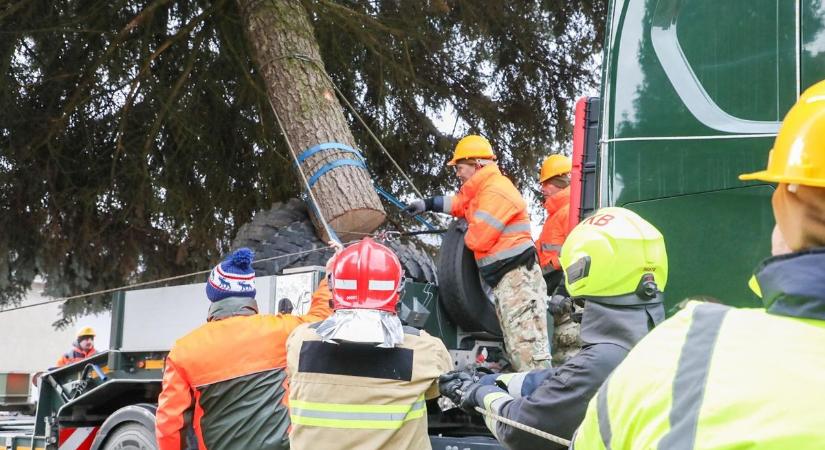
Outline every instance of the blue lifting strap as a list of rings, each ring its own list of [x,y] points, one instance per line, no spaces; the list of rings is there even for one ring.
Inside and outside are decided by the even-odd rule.
[[[348,158],[335,160],[323,165],[309,178],[308,183],[310,188],[326,173],[335,168],[345,166],[350,166],[359,167],[367,170],[364,156],[357,150],[344,144],[333,142],[329,142],[316,145],[306,150],[296,157],[299,165],[315,154],[321,151],[333,149],[348,152],[354,154],[357,159],[350,159]],[[374,185],[377,192],[392,204],[401,209],[406,208],[405,204],[388,192],[376,185]],[[413,217],[432,231],[436,229],[431,223],[419,215]],[[328,231],[333,239],[340,242],[334,230],[330,228]],[[318,213],[317,209],[315,205],[311,205],[316,214]]]
[[[397,198],[377,185],[374,185],[375,190],[388,201],[400,209],[403,209],[407,206]],[[436,230],[435,226],[425,219],[419,215],[415,215],[414,218],[418,221],[426,226],[430,230]]]
[[[357,150],[344,144],[333,142],[329,142],[316,145],[306,150],[297,156],[298,163],[302,163],[311,156],[321,151],[331,149],[335,149],[352,153],[357,156],[357,158],[363,161],[364,159],[363,155]]]
[[[343,166],[351,166],[360,167],[366,170],[366,166],[363,161],[351,159],[340,159],[328,163],[324,165],[317,171],[312,175],[308,181],[309,186],[312,187],[318,180],[322,176],[326,173],[335,168]]]

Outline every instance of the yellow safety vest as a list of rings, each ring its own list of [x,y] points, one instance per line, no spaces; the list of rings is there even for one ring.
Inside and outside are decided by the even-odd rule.
[[[605,383],[589,404],[587,414],[575,437],[573,446],[576,450],[591,449],[823,449],[825,445],[825,320],[773,315],[762,309],[734,309],[721,305],[690,302],[685,309],[660,325],[639,343]]]

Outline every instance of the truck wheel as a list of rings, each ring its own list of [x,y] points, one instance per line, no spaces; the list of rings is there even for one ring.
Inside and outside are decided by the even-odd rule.
[[[248,247],[256,252],[256,259],[266,258],[293,253],[307,251],[326,247],[326,243],[320,240],[310,220],[306,206],[303,201],[291,198],[288,202],[275,203],[271,209],[258,212],[251,221],[240,228],[232,244],[232,248]],[[430,256],[411,242],[389,241],[384,243],[396,253],[405,271],[405,276],[413,281],[437,283],[435,264]],[[280,274],[285,268],[313,265],[324,266],[333,253],[330,248],[301,255],[287,257],[255,264],[256,276],[262,276]]]
[[[248,247],[256,252],[256,259],[266,258],[323,248],[327,245],[319,239],[310,220],[306,206],[301,200],[291,199],[286,202],[275,203],[271,209],[257,212],[251,221],[241,226],[232,244],[232,248]],[[317,265],[324,266],[333,253],[332,248],[258,263],[254,265],[257,276],[275,275],[290,267]]]
[[[117,427],[106,440],[102,450],[157,450],[157,445],[154,430],[149,430],[142,424],[134,422],[130,422]]]
[[[393,250],[398,257],[405,272],[405,277],[413,281],[437,284],[436,266],[431,257],[423,250],[419,248],[412,242],[404,243],[400,241],[388,241],[383,243]]]
[[[439,296],[441,302],[452,321],[461,327],[463,331],[473,333],[485,333],[498,337],[502,335],[501,329],[492,300],[492,294],[487,286],[482,284],[478,269],[473,254],[464,244],[465,224],[463,220],[453,221],[446,233],[442,234],[442,243],[438,258]]]

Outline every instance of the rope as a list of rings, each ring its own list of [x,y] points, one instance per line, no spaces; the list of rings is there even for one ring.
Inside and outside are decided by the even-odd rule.
[[[305,174],[302,169],[301,164],[294,149],[283,124],[272,101],[271,97],[267,95],[268,100],[277,123],[280,129],[294,161],[303,182],[306,187],[310,199],[319,218],[330,239],[336,242],[341,243],[341,242],[334,230],[331,227],[324,217],[317,200],[312,191],[311,186]]]
[[[443,228],[441,229],[432,229],[399,233],[400,236],[412,236],[428,234],[443,234],[450,230]]]
[[[154,280],[130,284],[124,286],[96,291],[88,293],[54,299],[42,302],[5,309],[0,310],[0,313],[9,312],[48,304],[73,300],[125,290],[140,287],[163,283],[193,276],[209,273],[212,269],[200,271]],[[297,252],[260,259],[252,261],[252,264],[315,252],[335,248],[334,246],[327,246],[314,249]]]
[[[80,299],[140,287],[154,285],[209,273],[213,269],[208,269],[180,275],[126,285],[120,287],[107,289],[81,294],[49,300],[42,302],[14,307],[5,309],[0,309],[0,314],[13,311],[54,303]],[[369,233],[350,231],[346,233],[364,236],[379,237],[383,234],[391,233],[400,236],[407,236],[432,233],[442,233],[448,231],[445,229],[438,230],[428,230],[402,233],[400,232],[379,232]],[[254,264],[294,256],[302,255],[324,250],[338,248],[337,245],[331,245],[314,249],[302,251],[265,258],[255,260],[250,263]],[[349,244],[356,241],[344,243],[336,240],[336,244],[341,245]]]
[[[354,107],[343,94],[330,76],[323,71],[339,96],[363,126],[368,133],[406,181],[420,198],[424,198],[423,194],[419,191],[410,178],[388,151]]]
[[[512,427],[534,435],[564,446],[569,447],[571,443],[570,441],[543,431],[515,421],[488,411],[480,407],[476,406],[474,410],[483,415]]]

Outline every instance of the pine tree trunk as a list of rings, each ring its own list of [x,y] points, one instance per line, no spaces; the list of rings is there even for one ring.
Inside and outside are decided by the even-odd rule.
[[[305,9],[298,0],[236,0],[244,20],[246,34],[269,95],[295,152],[299,154],[317,144],[335,142],[356,148],[354,140],[321,60],[316,39]],[[344,165],[330,170],[319,178],[312,188],[321,213],[343,241],[361,238],[363,233],[370,233],[384,222],[385,212],[373,187],[369,173],[363,168]],[[308,179],[329,162],[343,159],[354,159],[354,154],[338,150],[324,150],[314,154],[302,163],[302,168]],[[317,217],[312,220],[322,237],[328,239]]]

